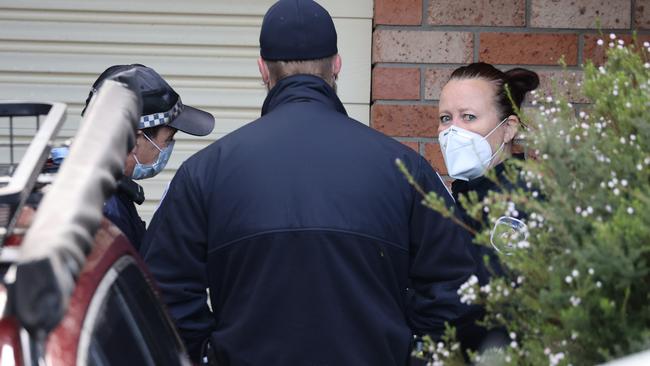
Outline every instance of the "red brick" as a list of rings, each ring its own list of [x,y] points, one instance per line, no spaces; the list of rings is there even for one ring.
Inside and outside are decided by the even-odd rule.
[[[583,76],[583,71],[574,71],[570,70],[566,71],[559,69],[557,70],[551,70],[537,71],[540,79],[540,85],[536,92],[538,97],[552,96],[556,96],[560,93],[568,96],[570,102],[575,103],[588,103],[589,101],[581,92]],[[533,97],[528,99],[532,101]]]
[[[415,151],[415,152],[419,153],[419,142],[415,141],[399,141],[403,144],[409,147]]]
[[[426,70],[425,75],[424,97],[428,100],[438,100],[442,89],[449,79],[454,69],[452,68],[430,68]]]
[[[422,0],[374,0],[374,21],[376,25],[419,25],[422,21]]]
[[[499,33],[482,33],[480,36],[480,42],[479,59],[485,62],[495,64],[526,64],[549,65],[556,65],[560,57],[564,55],[565,62],[569,65],[577,65],[578,41],[578,36],[574,34],[545,34]]]
[[[584,35],[583,60],[591,60],[594,64],[599,65],[603,64],[606,60],[606,51],[609,47],[610,39],[609,34],[602,36],[595,34],[590,34],[588,35]],[[616,34],[616,40],[614,40],[615,45],[618,39],[622,39],[626,45],[632,42],[632,36],[628,34]],[[637,47],[642,47],[643,42],[650,41],[650,35],[637,35]],[[603,46],[597,46],[597,40],[602,38],[604,42]]]
[[[432,0],[428,9],[428,16],[427,23],[433,25],[458,25],[481,26],[525,26],[525,0]]]
[[[473,37],[471,33],[465,32],[420,31],[377,29],[373,35],[373,63],[382,62],[427,63],[467,63],[472,61],[473,55]]]
[[[424,156],[438,173],[442,175],[447,175],[447,170],[442,153],[440,147],[439,143],[425,143],[425,152]]]
[[[433,137],[437,136],[438,120],[437,116],[438,112],[436,106],[424,105],[396,105],[376,104],[372,105],[371,114],[371,126],[383,133],[390,136],[399,137]]]
[[[382,99],[405,100],[411,100],[420,99],[420,70],[417,68],[399,68],[375,67],[372,72],[372,100]]]
[[[626,29],[630,28],[631,22],[631,0],[625,0],[536,0],[531,0],[531,17],[529,26],[533,27],[548,28],[576,28],[585,29],[590,28],[594,29],[597,28],[596,19],[600,19],[600,28],[609,29]]]
[[[634,15],[634,28],[638,30],[641,29],[647,30],[650,29],[650,0],[636,0],[635,4]]]

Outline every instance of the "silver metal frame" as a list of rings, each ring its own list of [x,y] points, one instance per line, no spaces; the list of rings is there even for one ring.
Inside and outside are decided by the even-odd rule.
[[[15,214],[20,211],[32,190],[51,149],[53,139],[57,134],[61,127],[65,119],[67,106],[63,103],[54,102],[38,103],[23,101],[0,101],[0,109],[4,105],[14,104],[18,105],[23,104],[27,107],[34,105],[40,107],[49,106],[49,110],[43,122],[19,163],[15,171],[10,178],[7,186],[0,188],[0,198],[8,198],[14,196],[10,203],[3,203],[11,205],[9,221],[5,227],[0,227],[0,244],[11,233],[17,219]],[[38,112],[33,115],[40,115]]]

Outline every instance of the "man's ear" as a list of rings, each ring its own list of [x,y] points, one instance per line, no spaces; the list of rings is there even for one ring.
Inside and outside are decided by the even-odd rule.
[[[508,143],[512,142],[517,135],[520,125],[520,121],[517,115],[510,115],[504,123],[505,124],[504,143]]]
[[[332,69],[335,81],[338,77],[342,67],[342,60],[339,54],[336,54],[333,59],[332,62]]]
[[[260,74],[265,85],[269,85],[270,81],[269,72],[267,65],[261,57],[259,57],[257,61]]]

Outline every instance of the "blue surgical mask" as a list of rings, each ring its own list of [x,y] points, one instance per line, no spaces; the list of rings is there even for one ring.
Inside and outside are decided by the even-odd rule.
[[[135,180],[150,178],[156,175],[162,171],[166,165],[169,159],[173,149],[175,141],[172,140],[164,149],[160,149],[146,134],[143,134],[144,137],[159,150],[159,153],[156,161],[151,164],[141,164],[138,160],[136,155],[134,155],[136,162],[133,173],[131,178]]]

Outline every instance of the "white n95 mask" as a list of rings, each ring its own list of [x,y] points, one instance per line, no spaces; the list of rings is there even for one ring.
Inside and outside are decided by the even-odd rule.
[[[500,152],[504,145],[503,141],[497,151],[493,153],[490,145],[486,139],[508,118],[505,118],[492,130],[484,137],[479,134],[456,126],[452,126],[442,132],[439,137],[439,141],[449,176],[453,178],[468,181],[481,176],[490,165],[494,157]]]

